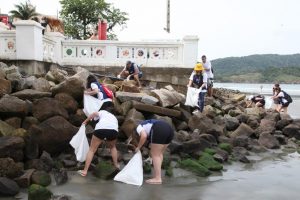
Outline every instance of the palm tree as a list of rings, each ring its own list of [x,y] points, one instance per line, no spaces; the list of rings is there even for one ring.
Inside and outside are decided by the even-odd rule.
[[[34,5],[33,7],[28,1],[24,3],[26,4],[20,3],[19,5],[15,5],[16,9],[9,12],[11,13],[13,18],[17,18],[23,20],[28,20],[38,15],[36,12]]]

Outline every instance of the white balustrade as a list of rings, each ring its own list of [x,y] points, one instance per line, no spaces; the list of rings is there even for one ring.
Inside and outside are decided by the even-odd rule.
[[[16,59],[16,33],[15,31],[7,30],[3,30],[5,31],[0,31],[0,59],[5,59],[12,60]]]
[[[46,36],[44,36],[43,39],[43,61],[50,62],[56,62],[54,55],[54,50],[56,42],[57,41],[53,40],[50,38]]]

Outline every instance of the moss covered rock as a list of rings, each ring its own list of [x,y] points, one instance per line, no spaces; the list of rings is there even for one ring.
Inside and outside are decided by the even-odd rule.
[[[219,146],[219,148],[226,151],[230,154],[232,152],[232,148],[231,144],[227,143],[220,143]]]
[[[95,176],[101,179],[111,179],[111,174],[112,174],[116,171],[115,167],[109,162],[107,161],[104,161],[100,162],[100,163],[96,165],[94,172],[93,172]]]
[[[171,156],[169,152],[165,152],[164,155],[162,165],[162,169],[168,169],[169,165],[170,167],[171,160]]]
[[[173,176],[173,168],[169,165],[167,169],[166,170],[165,175],[171,177]]]
[[[205,148],[204,151],[206,153],[211,154],[209,155],[214,155],[216,152],[216,150],[209,148]]]
[[[45,187],[51,184],[51,178],[49,174],[44,171],[37,171],[33,172],[31,179],[32,183],[35,184],[43,186],[45,186]]]
[[[210,170],[214,171],[218,171],[223,169],[223,167],[220,163],[215,160],[214,160],[213,156],[207,153],[203,153],[200,157],[198,161],[199,163]]]
[[[151,172],[151,167],[152,169],[151,164],[147,163],[144,163],[143,166],[143,170],[145,174],[150,174]]]
[[[190,159],[186,159],[184,160],[183,160],[179,162],[179,166],[184,169],[186,169],[195,173],[199,176],[205,177],[206,176],[210,175],[211,173],[207,168],[203,166],[198,162],[194,160]]]
[[[52,196],[52,192],[50,191],[46,188],[42,186],[35,184],[33,184],[29,187],[28,192],[28,200],[50,200]]]

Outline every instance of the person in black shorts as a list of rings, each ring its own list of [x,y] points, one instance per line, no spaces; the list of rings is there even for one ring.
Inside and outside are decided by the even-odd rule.
[[[119,170],[120,166],[117,159],[118,157],[117,153],[116,144],[118,133],[118,122],[115,116],[109,112],[105,110],[100,110],[99,112],[95,112],[90,115],[82,124],[86,125],[89,121],[93,119],[95,120],[99,120],[95,127],[95,130],[93,134],[89,150],[86,158],[85,165],[85,166],[83,170],[79,170],[78,173],[82,176],[86,176],[93,157],[98,148],[101,143],[105,140],[107,141],[110,147],[111,156],[112,156],[113,163],[117,170]]]
[[[152,119],[150,120],[146,120],[142,122],[137,126],[136,131],[140,138],[138,145],[135,151],[139,151],[146,141],[148,140],[151,149],[150,151],[153,162],[154,172],[154,177],[150,179],[146,180],[146,183],[153,184],[160,184],[162,183],[161,174],[161,167],[163,160],[163,154],[169,144],[172,140],[174,136],[174,131],[172,127],[167,123],[165,121]]]

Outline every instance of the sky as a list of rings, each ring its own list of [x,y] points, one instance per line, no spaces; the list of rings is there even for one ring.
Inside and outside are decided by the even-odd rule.
[[[105,0],[115,7],[129,14],[129,20],[125,29],[116,28],[116,32],[120,41],[163,40],[181,39],[187,35],[197,35],[199,39],[198,48],[199,57],[204,54],[210,59],[212,59],[235,56],[245,56],[255,54],[289,54],[300,53],[300,0],[184,0],[170,0],[171,4],[171,13],[170,34],[163,30],[166,25],[166,10],[167,0]],[[56,15],[61,8],[58,0],[29,0],[36,8],[37,12],[49,15]],[[6,13],[14,9],[14,5],[26,0],[0,0],[0,5],[1,13]]]

